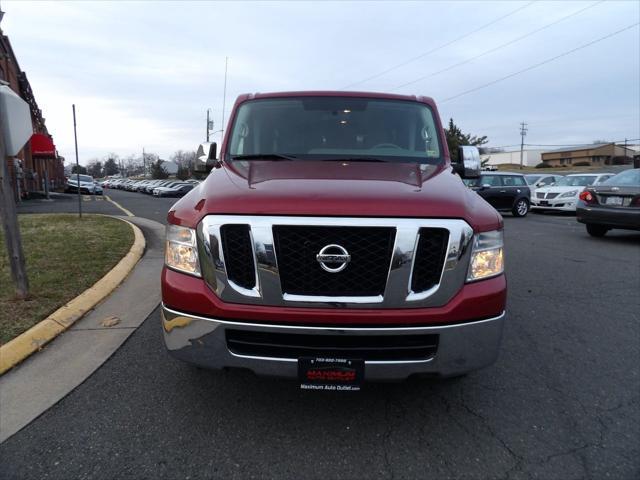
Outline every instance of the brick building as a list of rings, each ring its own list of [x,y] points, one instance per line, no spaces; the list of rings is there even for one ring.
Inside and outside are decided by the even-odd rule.
[[[1,24],[3,14],[0,10],[0,82],[7,85],[29,104],[34,134],[24,147],[15,158],[0,159],[8,162],[9,170],[16,196],[24,197],[33,192],[43,191],[45,187],[45,179],[49,178],[49,188],[53,190],[64,186],[65,179],[64,174],[63,159],[57,155],[52,136],[48,132],[42,112],[38,106],[25,72],[21,71],[19,64],[8,37],[3,33]]]
[[[634,154],[633,150],[614,143],[602,143],[558,149],[542,153],[542,160],[545,164],[556,167],[563,166],[570,166],[578,164],[586,164],[594,166],[600,166],[611,165],[617,163],[632,163]]]

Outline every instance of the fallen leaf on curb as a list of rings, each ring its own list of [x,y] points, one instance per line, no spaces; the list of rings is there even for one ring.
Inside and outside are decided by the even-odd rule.
[[[114,316],[111,316],[106,318],[101,321],[101,325],[104,327],[112,327],[120,323],[120,319],[119,318]]]

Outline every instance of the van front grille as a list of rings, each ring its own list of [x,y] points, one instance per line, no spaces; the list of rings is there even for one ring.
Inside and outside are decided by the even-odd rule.
[[[251,241],[249,226],[241,224],[230,224],[221,226],[222,241],[226,271],[229,279],[239,286],[248,289],[254,288],[256,284],[254,257]]]
[[[411,288],[413,292],[423,292],[433,287],[439,283],[447,251],[449,233],[446,229],[436,228],[421,228],[420,235],[416,252],[413,272],[412,277]]]
[[[281,226],[275,225],[273,229],[277,263],[280,274],[280,280],[283,293],[295,295],[326,296],[375,296],[384,294],[395,237],[395,229],[384,227],[337,227]],[[350,260],[342,271],[333,273],[323,269],[316,257],[321,250],[328,245],[340,245],[350,254]]]

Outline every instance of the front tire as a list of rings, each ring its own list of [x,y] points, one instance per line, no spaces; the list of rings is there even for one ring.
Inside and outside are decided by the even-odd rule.
[[[529,210],[529,203],[526,198],[522,198],[517,200],[514,205],[512,209],[512,214],[516,217],[525,217]]]
[[[594,237],[604,237],[608,231],[610,229],[605,226],[592,224],[586,224],[586,229],[589,235],[590,235]]]

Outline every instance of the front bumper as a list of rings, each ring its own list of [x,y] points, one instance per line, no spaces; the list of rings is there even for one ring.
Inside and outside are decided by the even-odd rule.
[[[531,199],[531,209],[575,212],[576,210],[577,201],[575,197],[563,198],[559,198],[552,199]],[[542,204],[542,202],[546,202],[546,204]]]
[[[175,357],[187,362],[213,369],[230,368],[241,368],[248,369],[259,375],[296,378],[298,369],[297,358],[283,358],[237,354],[231,351],[227,344],[226,330],[283,333],[298,335],[340,335],[350,336],[381,335],[418,335],[431,334],[438,335],[438,345],[436,353],[431,358],[395,361],[391,360],[365,362],[365,380],[376,381],[399,381],[417,373],[444,377],[458,375],[490,365],[497,359],[506,314],[482,320],[446,325],[410,327],[347,327],[297,326],[277,324],[248,323],[197,316],[170,309],[162,305],[162,320],[165,343],[169,352]]]
[[[640,208],[622,207],[618,208],[614,207],[607,207],[586,205],[584,202],[579,202],[576,214],[577,221],[586,224],[594,224],[623,229],[640,230]]]

